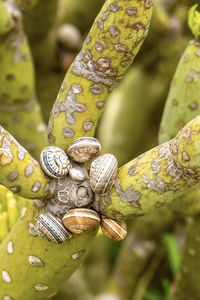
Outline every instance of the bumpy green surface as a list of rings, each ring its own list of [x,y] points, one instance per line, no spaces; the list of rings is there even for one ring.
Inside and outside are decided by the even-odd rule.
[[[60,245],[47,241],[41,238],[32,236],[29,231],[30,225],[33,221],[34,218],[39,212],[32,207],[27,210],[26,215],[16,225],[0,246],[0,255],[3,259],[0,260],[0,298],[4,300],[3,296],[9,296],[16,300],[43,299],[59,290],[63,284],[84,259],[88,251],[95,233],[77,235],[67,242]],[[12,244],[13,249],[13,253],[8,253],[8,245]]]
[[[200,115],[186,125],[175,138],[170,141],[160,145],[143,154],[121,167],[118,172],[114,185],[108,195],[97,198],[96,204],[102,213],[114,218],[130,218],[137,215],[142,215],[162,205],[169,203],[175,198],[182,194],[188,189],[198,183],[200,172],[200,156],[199,152],[200,142]]]
[[[100,13],[97,17],[85,42],[81,51],[71,66],[64,80],[51,113],[48,130],[50,143],[58,145],[63,148],[73,140],[78,137],[83,136],[93,136],[96,125],[101,113],[104,103],[107,99],[109,93],[118,83],[132,63],[147,33],[148,28],[152,11],[152,1],[117,1],[106,1]]]
[[[0,184],[2,184],[8,188],[13,192],[24,197],[32,199],[40,198],[44,198],[48,196],[49,192],[50,185],[49,184],[51,179],[44,174],[39,164],[4,128],[0,126]]]
[[[197,4],[193,6],[192,6],[189,11],[188,14],[188,24],[192,32],[196,39],[197,40],[199,40],[200,38],[200,12],[198,10],[198,4]]]

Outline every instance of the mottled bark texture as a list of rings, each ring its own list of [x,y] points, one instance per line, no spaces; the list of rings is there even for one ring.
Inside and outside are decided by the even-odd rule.
[[[114,87],[116,87],[132,62],[147,34],[150,19],[152,11],[152,1],[106,1],[100,13],[97,17],[85,42],[81,51],[71,66],[63,82],[50,116],[48,131],[50,143],[56,144],[65,149],[71,141],[80,136],[91,136],[93,135],[104,104],[107,99],[108,95]]]
[[[200,115],[186,125],[178,134],[175,138],[154,148],[134,159],[120,168],[113,186],[108,195],[96,197],[96,208],[100,210],[102,214],[115,218],[130,218],[137,215],[142,215],[160,206],[168,203],[182,194],[191,187],[198,183],[200,172],[199,137],[200,135]]]

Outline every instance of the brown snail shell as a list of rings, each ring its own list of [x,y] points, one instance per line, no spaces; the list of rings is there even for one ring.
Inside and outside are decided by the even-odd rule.
[[[108,218],[103,217],[101,221],[101,228],[104,235],[114,240],[118,241],[122,240],[126,237],[127,233],[127,229],[125,221],[120,220],[122,221],[115,220]]]
[[[95,193],[105,194],[111,187],[113,183],[113,181],[116,176],[117,171],[118,167],[118,162],[115,156],[111,154],[104,154],[93,161],[90,168],[90,181],[91,187]]]
[[[54,178],[58,178],[63,177],[67,175],[71,166],[71,164],[66,154],[63,149],[58,148],[60,147],[53,146],[49,146],[44,148],[42,152],[41,151],[40,160],[41,166],[44,172],[49,176]]]
[[[98,226],[100,222],[100,218],[98,214],[98,213],[93,210],[85,208],[77,208],[79,209],[74,209],[67,211],[63,217],[62,221],[65,227],[72,232],[75,233],[79,234],[83,232],[89,231],[94,229]]]
[[[61,221],[52,215],[52,214],[46,212],[38,215],[35,220],[36,220],[36,226],[38,231],[41,236],[49,240],[50,241],[58,243],[62,243],[66,240],[72,237],[71,233],[69,233],[63,225]]]
[[[84,137],[77,139],[71,143],[67,151],[67,155],[73,160],[76,162],[83,163],[91,159],[97,155],[101,150],[101,146],[97,139],[90,137]]]

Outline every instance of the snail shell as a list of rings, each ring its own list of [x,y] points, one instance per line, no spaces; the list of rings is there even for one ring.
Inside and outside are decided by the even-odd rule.
[[[101,146],[97,139],[90,137],[81,137],[83,138],[76,139],[69,147],[67,151],[68,156],[73,160],[76,162],[83,163],[89,160],[97,155],[101,150]]]
[[[57,195],[59,203],[62,204],[67,205],[67,208],[70,209],[77,207],[84,207],[90,204],[94,201],[94,194],[90,186],[89,180],[85,180],[80,182],[76,181],[74,181],[69,177],[65,177],[67,178],[59,179],[58,186],[58,190]]]
[[[91,188],[92,188],[94,192],[98,193],[103,194],[108,191],[111,187],[113,183],[113,181],[116,175],[118,167],[118,163],[116,158],[114,155],[110,154],[104,154],[93,161],[90,168],[90,180]]]
[[[72,179],[76,181],[85,181],[83,180],[88,179],[88,172],[85,166],[81,166],[73,162],[72,161],[72,166],[69,171],[69,175],[71,178]]]
[[[79,234],[83,232],[89,231],[94,229],[98,226],[100,222],[100,218],[98,214],[98,213],[93,210],[85,208],[80,208],[76,209],[73,209],[67,212],[66,213],[63,217],[62,221],[65,227],[72,232],[75,233]]]
[[[117,221],[109,218],[105,218],[103,217],[101,221],[101,228],[104,235],[114,240],[118,241],[122,240],[126,237],[127,233],[127,229],[126,224],[125,222],[121,220],[122,221]]]
[[[36,225],[39,233],[41,233],[41,235],[50,241],[52,241],[58,243],[62,243],[67,239],[71,238],[72,237],[71,233],[68,232],[62,224],[60,220],[54,217],[52,214],[48,213],[40,213],[36,218]]]
[[[49,147],[45,147],[41,153],[40,158],[41,166],[44,172],[49,176],[54,178],[58,178],[63,177],[68,173],[71,166],[71,164],[68,157],[65,152],[61,149],[55,146],[47,146]]]

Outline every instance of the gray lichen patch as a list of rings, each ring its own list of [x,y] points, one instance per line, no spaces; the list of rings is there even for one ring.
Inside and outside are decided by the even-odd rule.
[[[136,208],[140,208],[140,201],[139,203],[141,196],[141,192],[133,189],[132,187],[126,188],[128,189],[124,191],[121,186],[120,183],[120,179],[118,178],[116,178],[114,182],[115,189],[117,194],[118,194],[122,201],[129,203],[134,207]]]
[[[72,253],[72,258],[73,260],[77,260],[78,259],[84,255],[86,251],[85,250],[81,250],[77,252],[73,254]]]
[[[7,177],[8,181],[13,181],[17,180],[18,176],[19,176],[19,172],[17,170],[13,170],[15,171],[10,172]]]
[[[39,258],[33,255],[29,255],[28,258],[28,260],[31,266],[32,265],[34,267],[44,267],[44,265],[43,261]]]
[[[48,290],[49,287],[47,285],[39,283],[40,284],[36,284],[34,288],[35,288],[36,291],[41,292]]]
[[[41,186],[41,185],[40,181],[36,181],[33,185],[31,190],[34,192],[38,192],[40,190]]]
[[[73,129],[69,127],[65,127],[62,129],[62,133],[65,138],[69,138],[73,137],[75,133]]]
[[[88,132],[88,131],[92,130],[94,126],[94,122],[91,120],[86,120],[85,122],[84,120],[83,127],[84,131]]]
[[[24,172],[25,176],[28,177],[32,175],[34,171],[34,168],[32,164],[28,164],[25,169]]]
[[[80,53],[76,58],[73,64],[72,72],[77,76],[81,76],[97,84],[101,83],[102,84],[109,88],[114,88],[119,82],[121,78],[121,76],[117,76],[117,75],[113,77],[108,75],[103,71],[100,70],[97,63],[96,62],[92,60],[91,52],[87,52],[85,53]]]
[[[66,114],[67,122],[71,125],[75,123],[75,119],[73,113],[76,112],[82,112],[86,111],[87,108],[86,105],[77,102],[77,94],[81,93],[82,92],[82,88],[81,86],[77,84],[73,84],[71,88],[67,91],[66,97],[64,101],[57,103],[54,106],[52,112],[58,117],[60,113],[64,112]]]

